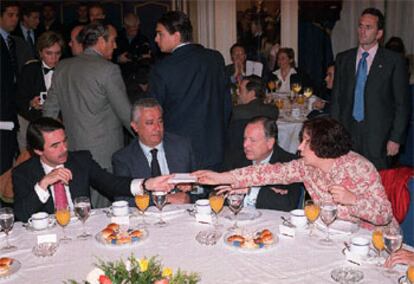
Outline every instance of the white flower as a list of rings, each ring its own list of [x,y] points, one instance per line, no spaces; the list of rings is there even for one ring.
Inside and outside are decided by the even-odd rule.
[[[128,260],[124,262],[125,266],[127,271],[130,272],[131,270],[131,262]]]
[[[95,268],[89,272],[85,280],[91,284],[99,284],[99,278],[101,275],[105,275],[105,273],[102,269],[98,268]]]

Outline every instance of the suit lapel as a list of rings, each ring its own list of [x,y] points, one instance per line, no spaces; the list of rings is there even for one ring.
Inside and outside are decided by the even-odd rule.
[[[346,73],[347,78],[350,78],[349,84],[351,85],[349,86],[355,86],[356,74],[356,67],[357,49],[355,48],[350,55],[348,62],[344,63],[346,64]],[[353,96],[353,91],[351,95]]]
[[[137,177],[150,177],[151,175],[151,170],[149,166],[147,158],[146,158],[142,149],[139,143],[137,139],[139,138],[135,139],[134,147],[132,149],[132,161],[133,167],[132,171],[137,174],[136,178]]]
[[[167,134],[164,137],[163,145],[165,153],[169,171],[171,173],[175,173],[180,171],[179,169],[180,167],[178,163],[180,160],[179,154],[173,148],[170,142],[171,142]]]
[[[42,91],[46,91],[45,78],[44,80],[43,70],[42,72],[43,64],[41,60],[40,62],[39,66],[40,64],[39,73],[40,77],[38,77],[42,80],[39,80],[41,85],[41,89]]]
[[[41,180],[45,175],[45,173],[40,161],[40,157],[36,156],[35,165],[33,168],[33,173],[34,181],[36,182]],[[45,211],[51,213],[55,212],[54,211],[54,204],[52,196],[50,196],[50,197],[44,206],[45,206]],[[50,186],[50,190],[53,190],[53,188],[54,187]]]
[[[381,74],[385,65],[384,59],[383,52],[382,48],[378,48],[378,49],[373,61],[367,78],[366,87],[373,81],[374,84],[377,84],[377,81]]]

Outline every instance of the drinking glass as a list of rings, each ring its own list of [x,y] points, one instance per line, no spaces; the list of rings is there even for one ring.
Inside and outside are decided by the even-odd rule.
[[[312,200],[306,200],[304,208],[306,218],[307,217],[309,225],[309,236],[311,236],[313,235],[314,223],[317,219],[319,217],[320,211],[320,207],[317,202],[316,202]]]
[[[77,238],[85,240],[91,237],[91,234],[87,233],[85,229],[85,223],[88,218],[90,215],[91,208],[91,204],[89,198],[87,197],[78,197],[74,199],[74,207],[76,216],[77,216],[82,223],[83,231],[81,235],[77,236]]]
[[[376,257],[377,261],[376,265],[378,266],[382,266],[381,257],[381,251],[385,248],[383,235],[383,231],[380,227],[376,227],[372,234],[372,241],[373,247],[374,247],[377,254]]]
[[[399,226],[397,225],[390,224],[387,228],[385,228],[383,232],[384,246],[386,251],[391,255],[391,254],[396,252],[401,248],[403,241],[402,231],[401,230]],[[391,268],[385,271],[385,273],[389,275],[394,275],[399,274],[399,272]]]
[[[293,83],[291,88],[292,90],[295,94],[299,94],[302,88],[302,85],[299,83]]]
[[[283,109],[284,105],[284,101],[283,98],[279,98],[281,97],[277,98],[276,99],[275,104],[276,106],[279,110]]]
[[[306,98],[310,98],[313,94],[313,89],[310,87],[306,87],[304,90],[303,94]]]
[[[219,226],[218,217],[218,215],[221,211],[223,207],[224,203],[224,195],[222,194],[218,194],[217,192],[213,191],[209,196],[209,200],[210,206],[212,210],[215,214],[215,222],[214,226],[216,230]]]
[[[167,193],[165,192],[160,191],[158,192],[154,192],[153,191],[152,196],[154,203],[156,206],[160,211],[160,218],[158,222],[155,224],[158,225],[160,227],[166,226],[167,224],[162,218],[162,210],[167,201]]]
[[[408,266],[406,274],[407,280],[410,282],[408,283],[414,284],[414,265],[409,265],[411,266]]]
[[[71,218],[69,206],[59,206],[55,208],[55,217],[57,222],[62,228],[63,233],[63,237],[59,240],[64,243],[68,242],[72,240],[70,237],[66,236],[65,228],[69,223]]]
[[[145,215],[144,217],[145,212],[149,205],[150,201],[150,197],[148,193],[142,193],[144,194],[136,195],[135,198],[135,203],[142,217],[142,223],[141,223],[143,227],[147,225],[147,224],[145,221]]]
[[[8,207],[6,207],[0,209],[0,228],[5,232],[6,236],[6,246],[5,246],[0,250],[4,252],[9,252],[17,250],[17,247],[13,245],[10,245],[9,240],[9,233],[12,228],[13,228],[14,222],[14,216],[13,209]]]
[[[326,225],[327,229],[326,238],[320,240],[320,244],[331,245],[333,242],[331,238],[330,239],[329,229],[329,225],[336,219],[337,213],[337,207],[335,203],[333,202],[323,202],[320,207],[321,209],[320,213],[320,217],[324,224]]]
[[[244,200],[245,195],[243,194],[234,193],[227,196],[228,205],[230,210],[233,212],[235,219],[235,221],[232,227],[229,228],[229,230],[235,230],[239,228],[237,224],[237,218],[238,214],[241,210],[243,208]]]
[[[273,93],[275,91],[276,87],[276,85],[275,81],[269,81],[268,83],[268,87],[271,93]]]

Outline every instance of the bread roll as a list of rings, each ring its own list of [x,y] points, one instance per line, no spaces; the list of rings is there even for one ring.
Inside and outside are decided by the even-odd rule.
[[[13,263],[13,259],[8,257],[4,257],[0,258],[0,265],[5,265],[9,266]]]
[[[245,239],[243,236],[237,235],[233,235],[229,237],[228,237],[227,241],[230,242],[239,241],[237,242],[244,243]]]
[[[111,224],[107,225],[107,228],[109,228],[116,232],[118,232],[120,228],[120,226],[118,224],[114,223],[109,223]]]

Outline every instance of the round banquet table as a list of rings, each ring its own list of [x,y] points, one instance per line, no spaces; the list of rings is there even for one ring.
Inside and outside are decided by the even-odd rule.
[[[172,267],[174,271],[178,268],[189,271],[198,272],[201,276],[201,283],[335,283],[330,276],[332,270],[341,267],[350,267],[363,271],[364,275],[363,283],[396,283],[398,275],[391,279],[384,277],[380,268],[364,263],[359,266],[347,262],[342,252],[344,239],[349,241],[350,235],[336,237],[334,247],[323,247],[317,242],[324,234],[318,231],[314,239],[310,239],[307,232],[297,232],[295,239],[280,235],[277,243],[270,248],[253,251],[245,251],[226,245],[222,238],[213,246],[200,245],[194,238],[200,230],[212,229],[211,225],[197,223],[194,217],[190,216],[185,209],[191,205],[167,205],[165,216],[168,226],[160,228],[151,225],[147,229],[149,233],[148,238],[133,246],[121,247],[107,247],[99,243],[93,238],[86,240],[77,240],[76,236],[82,232],[82,224],[75,219],[66,228],[66,233],[74,239],[70,242],[60,245],[55,255],[43,258],[37,257],[32,253],[32,248],[35,244],[37,235],[55,233],[58,237],[62,236],[62,229],[58,226],[42,232],[28,231],[21,222],[16,223],[10,236],[10,242],[18,247],[17,251],[0,255],[12,257],[20,261],[22,265],[20,270],[6,279],[1,279],[0,283],[61,283],[67,279],[84,280],[98,258],[104,260],[112,260],[125,259],[133,253],[138,258],[158,255],[164,266]],[[254,220],[238,222],[241,226],[250,230],[267,228],[277,235],[282,214],[287,217],[289,213],[270,210],[260,210],[261,216]],[[86,223],[87,231],[94,235],[106,226],[111,220],[102,209],[95,210]],[[229,214],[228,208],[224,208],[219,220],[225,231],[233,222],[223,217]],[[155,212],[146,219],[151,223],[157,221]],[[369,232],[360,229],[355,234],[365,234],[369,236]],[[0,241],[4,246],[4,234]]]

